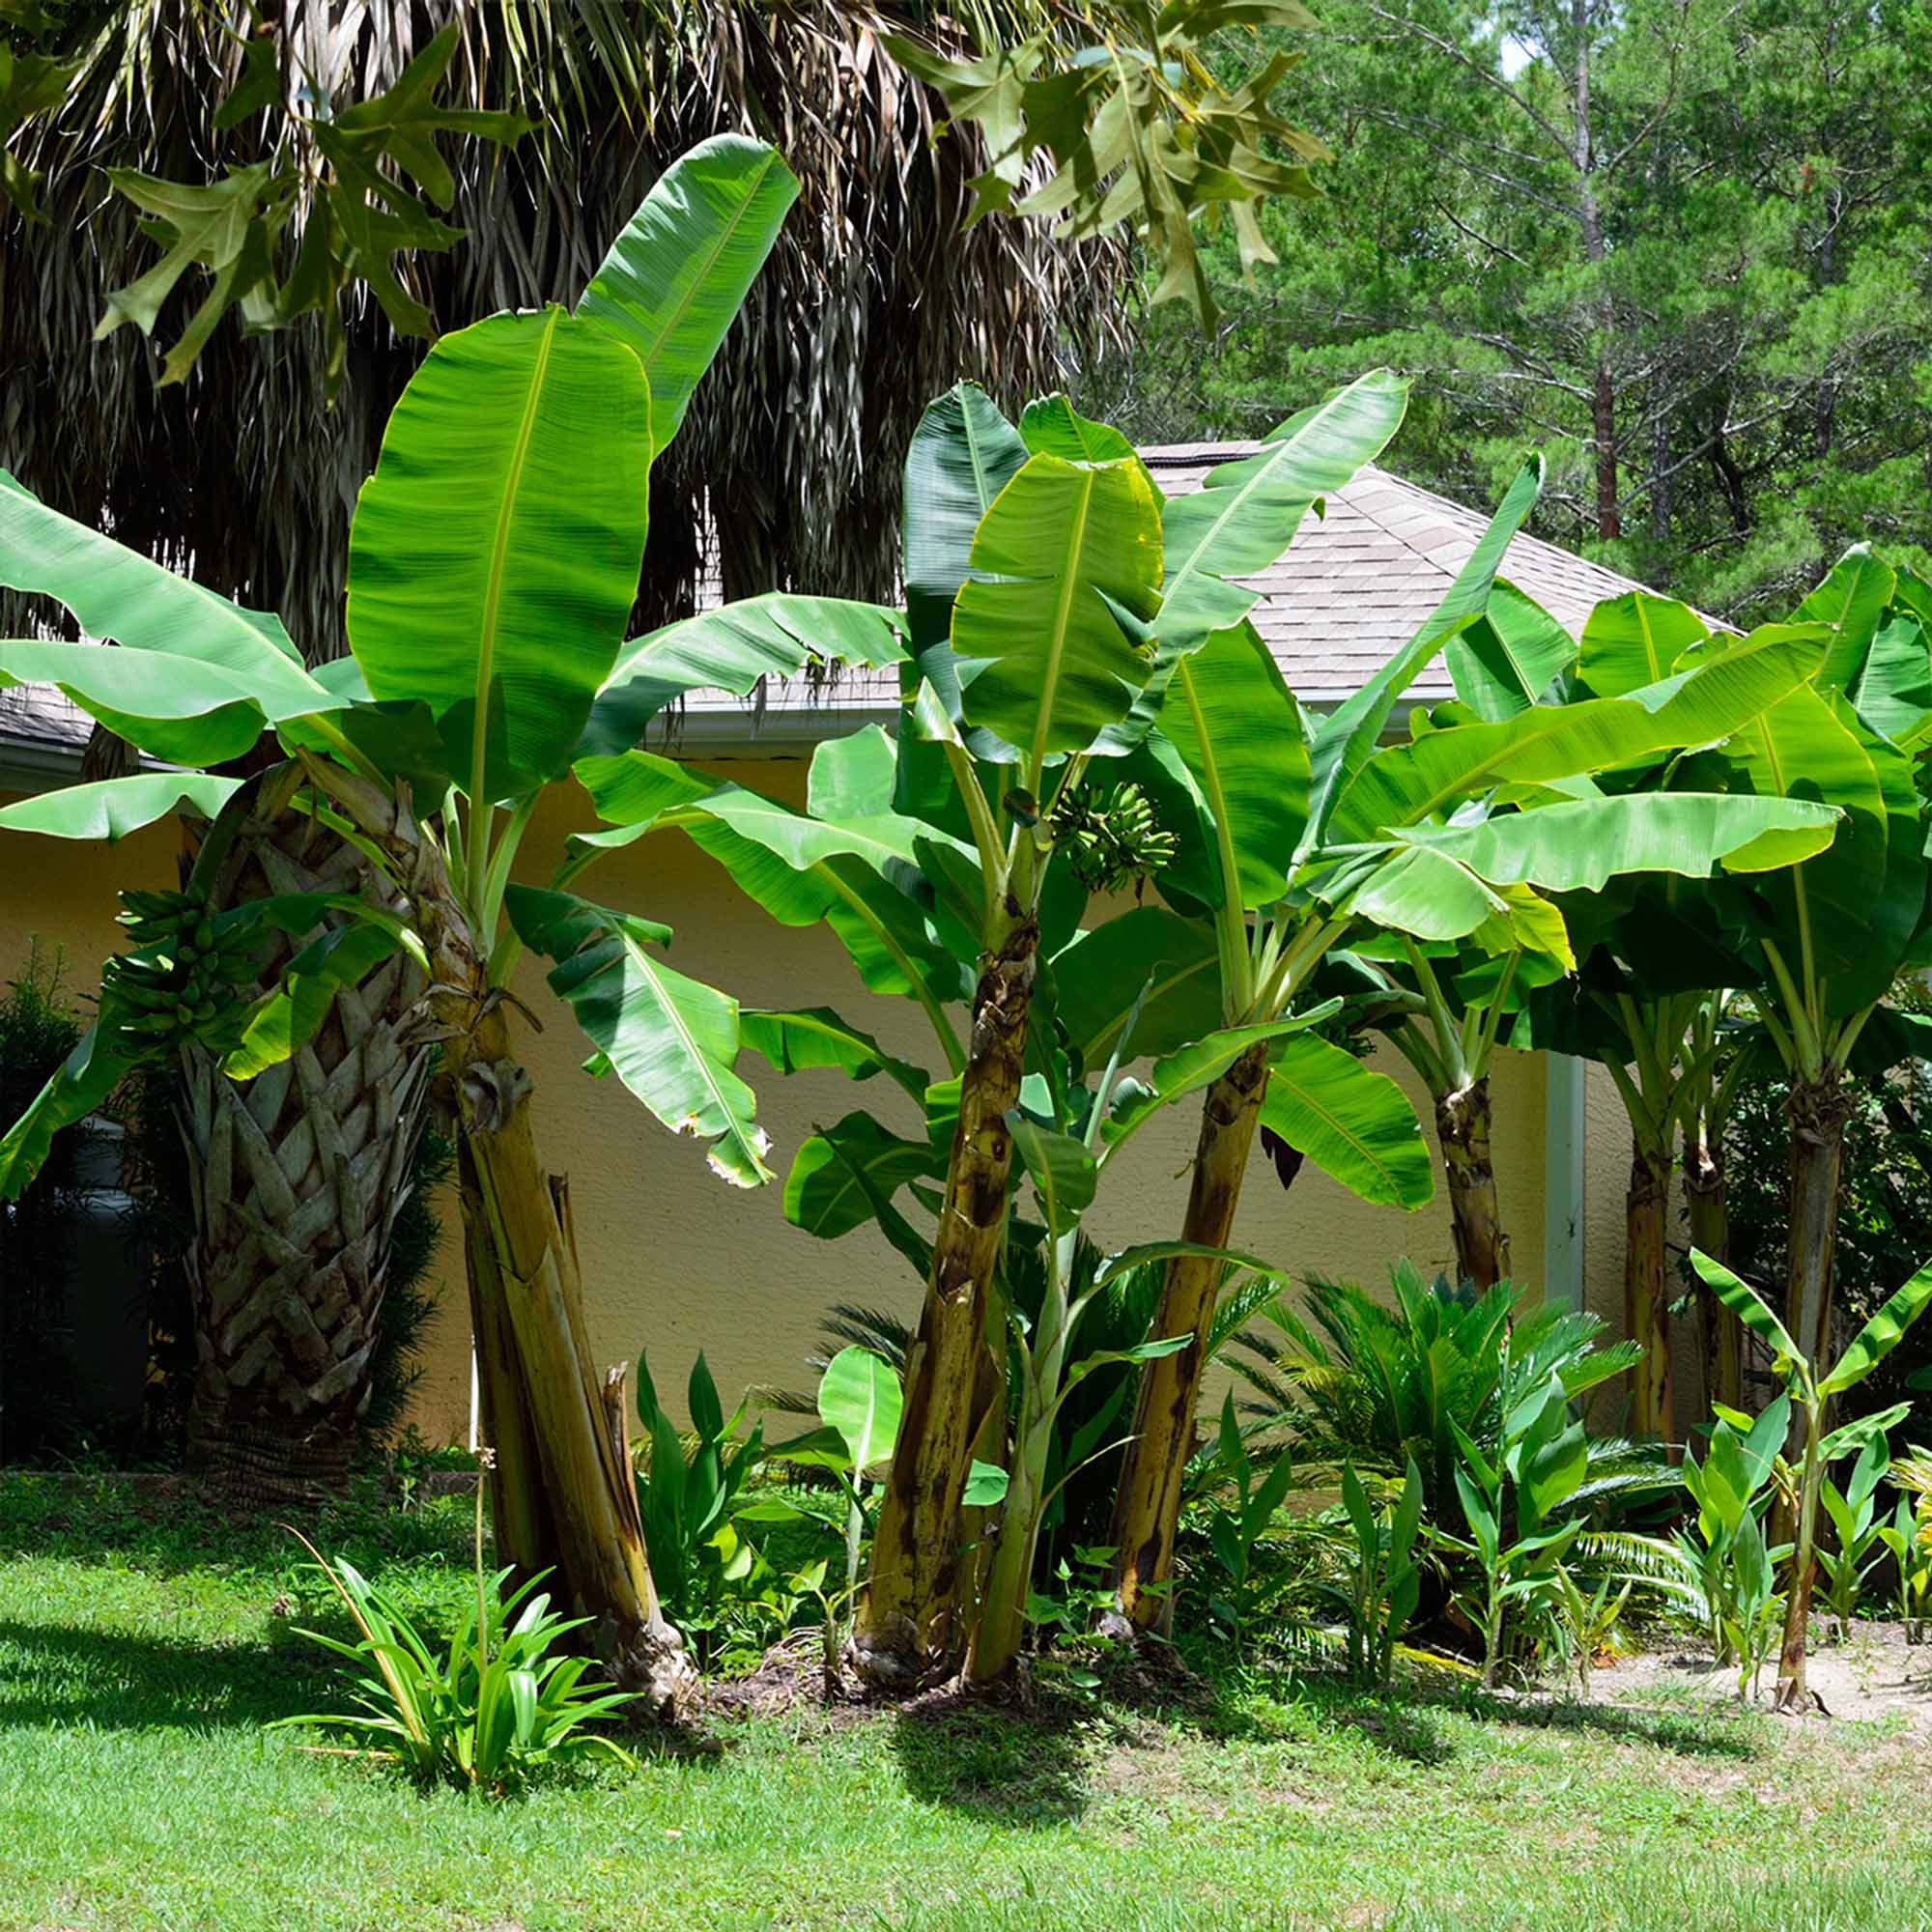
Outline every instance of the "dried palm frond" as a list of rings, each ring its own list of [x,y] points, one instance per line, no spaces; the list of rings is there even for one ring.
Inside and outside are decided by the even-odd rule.
[[[1120,243],[1056,244],[1038,223],[993,219],[963,230],[978,137],[930,138],[939,103],[882,51],[882,33],[908,30],[951,48],[1055,24],[1052,0],[974,0],[962,21],[926,5],[760,0],[282,0],[276,29],[298,61],[346,100],[384,90],[437,30],[456,21],[462,41],[440,97],[452,105],[525,111],[539,128],[511,151],[449,142],[460,242],[450,252],[400,258],[403,283],[441,328],[575,294],[659,172],[701,137],[730,129],[772,140],[804,183],[801,202],[675,444],[656,470],[640,624],[689,610],[710,574],[733,596],[781,585],[872,598],[893,592],[900,458],[924,401],[963,375],[1009,405],[1062,381],[1073,356],[1115,338],[1127,257]],[[218,132],[213,118],[238,74],[243,0],[98,0],[71,11],[61,51],[79,60],[63,107],[28,136],[23,159],[41,172],[44,225],[0,211],[0,462],[47,501],[259,608],[274,608],[312,657],[339,654],[347,521],[393,403],[425,349],[395,330],[363,290],[349,301],[346,381],[328,403],[321,330],[310,323],[256,339],[224,321],[183,384],[157,389],[160,355],[205,290],[191,274],[164,307],[152,343],[130,328],[93,341],[106,293],[152,267],[156,251],[100,170],[125,164],[169,180],[204,182],[289,138],[287,117],[265,111]]]

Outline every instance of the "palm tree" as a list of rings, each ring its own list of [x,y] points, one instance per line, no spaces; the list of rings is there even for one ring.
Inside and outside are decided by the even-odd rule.
[[[655,469],[641,625],[685,612],[712,570],[731,597],[781,586],[869,598],[891,595],[895,571],[898,465],[925,400],[964,376],[1011,405],[1061,384],[1070,357],[1117,330],[1128,255],[1119,242],[1056,243],[1041,223],[987,220],[961,232],[981,145],[966,128],[932,141],[938,99],[886,55],[880,35],[910,30],[947,45],[1018,38],[1057,19],[1052,0],[965,0],[952,19],[924,0],[374,0],[367,8],[281,0],[277,31],[285,47],[347,99],[381,92],[441,26],[458,21],[462,38],[440,98],[460,107],[523,109],[539,127],[514,148],[455,141],[452,221],[466,237],[450,252],[405,257],[401,279],[442,331],[497,309],[572,299],[652,181],[680,154],[715,131],[753,132],[776,145],[804,185],[800,206],[673,449]],[[42,224],[0,203],[0,462],[44,500],[281,617],[313,656],[340,656],[348,515],[394,403],[427,345],[397,333],[365,291],[349,304],[344,378],[333,400],[314,320],[264,338],[223,322],[184,383],[157,389],[159,346],[177,336],[207,282],[190,274],[165,306],[152,343],[125,327],[94,343],[105,294],[153,267],[157,252],[101,171],[118,165],[191,183],[265,155],[282,121],[260,113],[222,132],[213,120],[240,72],[240,0],[92,0],[72,12],[62,51],[81,59],[64,106],[18,143],[22,160],[41,171]]]
[[[409,1197],[437,1054],[416,966],[398,952],[340,993],[322,1028],[294,1057],[244,1084],[226,1077],[206,1047],[185,1047],[178,1097],[195,1232],[185,1255],[197,1358],[187,1423],[188,1459],[228,1500],[262,1507],[344,1489],[370,1397],[396,1220]],[[375,894],[371,869],[354,844],[274,801],[242,825],[210,886],[218,906],[280,893]],[[297,946],[284,937],[265,957],[259,984],[274,985]]]
[[[706,134],[741,128],[772,139],[804,184],[801,202],[675,443],[655,467],[639,626],[689,611],[710,571],[733,597],[782,585],[872,598],[894,589],[898,471],[875,453],[906,445],[923,399],[965,371],[1007,398],[1052,387],[1081,335],[1107,331],[1127,257],[1116,243],[1054,244],[1038,225],[993,220],[960,233],[979,149],[968,133],[934,144],[935,97],[887,58],[885,30],[1003,38],[1051,20],[1047,0],[992,0],[959,27],[923,4],[767,6],[755,0],[379,0],[365,10],[286,0],[273,26],[286,54],[347,98],[377,94],[451,19],[462,36],[441,98],[473,108],[521,107],[540,124],[516,149],[454,142],[456,248],[407,259],[402,279],[443,329],[497,309],[573,299],[653,179]],[[156,359],[202,296],[190,275],[149,341],[128,328],[93,340],[104,295],[152,267],[156,251],[100,171],[116,165],[192,182],[265,155],[287,128],[265,114],[221,132],[213,119],[241,71],[233,0],[134,0],[76,10],[62,51],[80,60],[63,109],[31,138],[45,224],[0,205],[0,462],[43,499],[254,606],[274,609],[313,660],[340,655],[349,514],[396,400],[427,345],[398,333],[367,294],[351,303],[339,386],[312,326],[256,338],[224,322],[182,384],[158,388]],[[189,1449],[221,1488],[248,1501],[277,1501],[345,1477],[387,1265],[388,1237],[422,1122],[433,1048],[421,1039],[414,975],[391,960],[298,1061],[243,1090],[190,1053],[182,1108],[194,1197],[197,1370]],[[218,902],[266,889],[373,890],[357,853],[316,827],[257,813],[239,835]],[[96,730],[87,777],[132,769],[105,727]],[[263,1237],[295,1217],[296,1246]]]

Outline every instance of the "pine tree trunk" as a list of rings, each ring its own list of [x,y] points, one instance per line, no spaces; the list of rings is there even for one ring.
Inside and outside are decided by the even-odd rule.
[[[490,1479],[499,1558],[525,1572],[554,1567],[556,1586],[591,1623],[591,1643],[615,1683],[664,1717],[673,1714],[696,1681],[678,1635],[661,1614],[649,1574],[626,1430],[622,1368],[595,1374],[582,1317],[582,1293],[566,1186],[545,1168],[534,1138],[528,1076],[511,1053],[503,1003],[493,990],[436,848],[419,835],[406,791],[394,799],[335,767],[317,763],[309,771],[352,820],[384,850],[406,891],[432,967],[427,1002],[445,1037],[438,1085],[448,1094],[456,1122],[469,1294],[486,1427],[496,1458]]]
[[[1642,1356],[1631,1374],[1631,1434],[1669,1438],[1672,1425],[1669,1316],[1666,1272],[1666,1228],[1670,1168],[1668,1158],[1634,1145],[1627,1193],[1627,1241],[1625,1286],[1626,1334],[1643,1347]]]
[[[407,1198],[435,1060],[418,971],[400,953],[341,993],[319,1034],[294,1057],[242,1085],[223,1076],[214,1058],[196,1045],[185,1050],[182,1115],[196,1234],[186,1258],[197,1359],[188,1422],[188,1458],[219,1494],[242,1508],[301,1502],[344,1488],[368,1401],[395,1218]],[[368,863],[352,844],[305,815],[282,810],[272,790],[223,857],[209,892],[217,907],[292,892],[363,893],[380,902]],[[281,940],[262,982],[271,984],[300,941]]]
[[[989,1293],[1006,1223],[1011,1146],[1006,1116],[1018,1098],[1036,964],[1037,927],[1030,918],[1016,925],[997,953],[984,957],[975,996],[971,1041],[923,1314],[907,1358],[904,1402],[896,1451],[880,1505],[868,1575],[855,1621],[851,1659],[860,1675],[873,1685],[903,1690],[930,1682],[957,1668],[969,1635],[959,1614],[963,1582],[961,1500],[974,1444],[986,1421],[980,1406],[1005,1379],[987,1372]]]
[[[1510,1276],[1510,1242],[1501,1223],[1491,1144],[1492,1110],[1487,1075],[1436,1102],[1435,1118],[1452,1214],[1452,1230],[1459,1277],[1486,1290]]]
[[[1166,1630],[1172,1626],[1171,1576],[1184,1468],[1194,1447],[1194,1423],[1210,1325],[1225,1264],[1203,1257],[1170,1259],[1151,1334],[1161,1338],[1190,1334],[1190,1347],[1144,1364],[1132,1436],[1128,1443],[1114,1518],[1115,1577],[1121,1608],[1137,1628]],[[1207,1091],[1181,1239],[1217,1249],[1228,1244],[1266,1081],[1265,1045],[1252,1046]]]
[[[1728,1261],[1727,1185],[1721,1148],[1701,1137],[1685,1147],[1687,1209],[1692,1245],[1721,1264]],[[1700,1344],[1707,1400],[1736,1408],[1744,1407],[1744,1330],[1742,1324],[1707,1288],[1700,1300]]]

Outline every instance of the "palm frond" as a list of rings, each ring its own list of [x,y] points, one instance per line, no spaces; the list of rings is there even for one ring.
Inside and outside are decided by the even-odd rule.
[[[1127,256],[1119,243],[1055,243],[1038,221],[990,220],[963,228],[979,143],[969,131],[931,141],[937,101],[882,52],[880,34],[907,28],[956,49],[966,32],[1018,37],[1055,24],[1051,0],[976,0],[964,28],[929,5],[744,0],[287,0],[278,11],[284,56],[347,100],[385,88],[439,28],[458,21],[462,41],[443,91],[450,105],[525,111],[539,129],[511,152],[453,142],[453,222],[467,238],[449,252],[402,258],[403,283],[444,330],[497,310],[574,298],[648,185],[676,156],[712,132],[750,131],[777,144],[805,185],[778,250],[654,479],[640,626],[690,611],[707,579],[732,597],[780,586],[877,599],[894,593],[900,458],[927,399],[964,375],[1009,406],[1063,380],[1073,355],[1118,338]],[[274,609],[312,658],[339,655],[348,517],[393,403],[426,347],[397,334],[367,296],[350,302],[346,382],[328,405],[320,333],[307,326],[258,339],[220,327],[184,384],[157,390],[158,355],[205,291],[191,274],[163,310],[153,345],[129,328],[94,343],[104,293],[152,267],[155,249],[101,170],[126,165],[171,180],[204,182],[287,139],[285,117],[270,111],[218,133],[213,120],[236,74],[242,0],[99,0],[72,11],[63,52],[82,56],[65,104],[36,130],[23,159],[43,172],[44,225],[0,212],[0,462],[47,501],[258,608]],[[6,600],[0,628],[36,615]]]

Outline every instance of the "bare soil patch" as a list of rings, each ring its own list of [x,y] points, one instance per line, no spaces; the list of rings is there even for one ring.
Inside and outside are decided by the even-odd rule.
[[[1901,1717],[1912,1731],[1932,1737],[1932,1645],[1907,1646],[1901,1624],[1855,1621],[1841,1641],[1827,1636],[1825,1627],[1816,1623],[1806,1666],[1806,1682],[1831,1719],[1868,1721]],[[1667,1687],[1716,1700],[1736,1699],[1737,1669],[1712,1663],[1708,1652],[1685,1647],[1631,1657],[1594,1673],[1595,1694],[1616,1702]],[[1775,1657],[1759,1681],[1758,1706],[1768,1709],[1776,1687]]]

